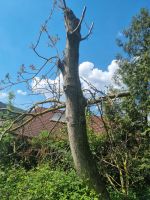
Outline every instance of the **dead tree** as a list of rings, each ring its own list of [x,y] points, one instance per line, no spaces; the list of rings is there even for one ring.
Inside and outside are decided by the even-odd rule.
[[[66,46],[64,58],[63,60],[59,60],[58,66],[61,71],[63,75],[63,79],[64,83],[63,87],[66,98],[66,117],[70,146],[75,166],[78,173],[82,178],[88,182],[90,186],[92,186],[101,197],[101,199],[110,199],[104,182],[101,175],[99,173],[95,162],[91,153],[88,141],[86,126],[85,108],[87,104],[87,100],[85,98],[81,89],[81,85],[79,75],[79,50],[80,42],[86,39],[90,35],[92,30],[93,24],[92,24],[88,34],[84,37],[81,36],[81,27],[83,19],[85,14],[86,8],[84,8],[82,15],[80,20],[76,17],[72,10],[67,7],[65,2],[64,7],[64,16],[66,32]]]

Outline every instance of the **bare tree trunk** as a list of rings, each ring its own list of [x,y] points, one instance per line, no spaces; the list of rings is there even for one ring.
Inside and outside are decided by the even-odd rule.
[[[90,150],[87,135],[86,124],[85,109],[87,101],[84,97],[81,89],[81,85],[79,77],[79,68],[78,70],[79,62],[79,46],[81,39],[80,29],[81,27],[80,20],[76,18],[74,14],[71,9],[66,8],[64,11],[65,23],[67,36],[66,41],[65,57],[63,61],[58,65],[62,71],[64,82],[64,90],[66,97],[66,116],[68,131],[71,150],[76,170],[81,177],[88,181],[89,185],[94,188],[97,193],[101,195],[101,199],[109,200],[109,196],[104,183],[101,176],[98,172],[95,161],[93,159],[92,154]]]

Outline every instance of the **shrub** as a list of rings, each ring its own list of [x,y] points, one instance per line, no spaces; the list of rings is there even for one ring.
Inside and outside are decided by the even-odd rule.
[[[57,199],[64,200],[75,200],[79,199],[84,200],[98,200],[95,193],[86,186],[76,175],[74,170],[67,172],[67,173],[63,171],[57,170],[51,170],[48,165],[44,165],[32,170],[31,170],[27,172],[22,168],[18,169],[12,169],[4,172],[0,171],[0,199],[3,200],[8,200],[6,199],[15,200],[53,200]]]

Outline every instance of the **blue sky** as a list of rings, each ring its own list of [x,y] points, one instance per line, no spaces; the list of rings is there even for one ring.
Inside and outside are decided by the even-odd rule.
[[[47,17],[51,8],[52,0],[0,0],[0,72],[0,79],[2,79],[6,73],[10,73],[13,78],[21,64],[25,64],[26,67],[31,64],[40,65],[41,61],[38,59],[30,48],[31,43],[35,42],[39,32],[40,27],[43,23],[43,22]],[[80,0],[66,0],[69,6],[73,9],[77,16],[80,16],[84,5],[87,5],[87,11],[85,21],[88,24],[94,20],[94,28],[92,36],[81,44],[80,53],[80,63],[87,61],[93,63],[99,69],[106,71],[108,66],[114,60],[117,53],[121,51],[117,46],[115,41],[117,37],[121,37],[121,31],[129,25],[132,17],[137,14],[142,7],[150,8],[150,0]],[[55,14],[50,25],[50,33],[58,33],[61,39],[59,46],[61,52],[65,45],[65,37],[62,12],[60,11],[56,14]],[[28,96],[26,95],[16,94],[16,105],[20,106],[30,100],[34,101],[40,98]],[[47,55],[51,53],[49,49],[45,46],[43,41],[41,48],[42,53]],[[15,92],[18,90],[26,91],[24,85],[18,85],[10,89]],[[5,99],[0,99],[0,101],[6,101],[6,97]],[[83,28],[83,33],[85,33],[86,28]],[[8,91],[0,91],[1,93]]]

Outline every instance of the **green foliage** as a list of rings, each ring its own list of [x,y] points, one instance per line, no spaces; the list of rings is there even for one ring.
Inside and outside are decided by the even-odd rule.
[[[128,113],[132,121],[137,121],[139,130],[139,125],[143,129],[148,127],[148,118],[150,107],[150,66],[150,15],[149,10],[141,9],[140,13],[137,16],[133,17],[132,23],[131,23],[130,27],[123,32],[124,37],[123,41],[118,40],[119,46],[123,48],[124,52],[126,53],[126,57],[119,57],[119,67],[117,76],[118,80],[120,79],[127,87],[131,94],[131,98],[127,99],[124,103],[126,108],[126,113]]]
[[[136,136],[129,133],[125,130],[121,132],[120,123],[117,131],[117,127],[113,130],[108,128],[108,135],[99,136],[93,135],[95,134],[89,132],[90,144],[92,151],[94,156],[97,161],[97,164],[99,168],[100,173],[103,175],[107,182],[107,187],[109,188],[111,199],[116,200],[134,200],[149,199],[150,193],[149,187],[150,181],[150,153],[149,136],[142,133]]]
[[[8,134],[6,134],[0,142],[0,164],[1,168],[3,165],[3,167],[10,166],[12,163],[13,157],[12,155],[14,150],[13,147],[14,143],[14,139],[12,135]]]
[[[0,142],[0,167],[3,168],[9,168],[13,166],[22,166],[26,168],[27,169],[29,169],[37,165],[36,160],[34,156],[34,154],[27,154],[27,153],[31,147],[31,146],[27,138],[23,138],[20,136],[15,136],[6,133]]]
[[[5,134],[5,135],[0,143],[0,165],[3,166],[7,167],[12,166],[21,166],[28,170],[37,166],[38,165],[48,162],[51,166],[51,168],[60,168],[66,170],[73,168],[73,163],[71,154],[69,144],[67,140],[57,140],[49,137],[49,135],[47,131],[43,131],[38,137],[33,138],[29,138],[18,136],[13,136],[10,134]]]
[[[17,155],[11,152],[15,151],[9,147],[13,144],[14,138],[9,135],[3,140],[3,148],[0,145],[1,150],[3,149],[3,159],[6,159],[1,166],[0,177],[0,199],[48,199],[72,199],[97,199],[94,193],[88,189],[85,185],[75,174],[74,170],[69,167],[68,169],[68,159],[65,154],[64,148],[67,143],[68,142],[47,140],[47,133],[44,133],[39,136],[42,139],[34,138],[31,142],[29,147],[27,142],[26,144],[26,148],[20,149],[20,152],[28,152],[29,149],[33,149],[32,150],[30,155],[25,154],[24,157],[19,157],[19,162]],[[150,179],[150,172],[149,168],[150,164],[150,158],[148,140],[146,143],[147,138],[142,134],[140,139],[140,149],[136,149],[136,145],[130,149],[124,148],[122,135],[113,137],[113,146],[106,135],[100,136],[96,136],[90,130],[89,132],[90,145],[98,165],[100,171],[106,179],[108,188],[110,188],[110,193],[112,200],[134,200],[149,199],[150,193],[148,187]],[[110,181],[107,178],[106,174],[107,174],[120,184],[120,178],[119,169],[123,170],[123,159],[125,159],[125,153],[128,153],[128,171],[129,185],[128,194],[122,192],[122,188],[116,184],[112,185]],[[38,148],[38,157],[36,157],[37,164],[35,166],[32,159],[31,161],[31,156],[37,155],[32,152]],[[48,156],[52,149],[53,149],[57,158],[57,162],[54,162],[56,158]],[[42,150],[48,147],[52,147],[49,153]],[[9,159],[11,159],[9,166],[7,165],[8,159],[7,155],[11,155]],[[123,180],[126,181],[126,174],[123,174]],[[26,167],[30,159],[30,168]],[[144,198],[140,195],[144,193]],[[117,160],[116,164],[113,159]],[[26,166],[25,163],[25,158],[26,156]],[[120,167],[117,169],[117,164]],[[22,168],[23,165],[26,168]],[[103,161],[107,161],[107,163]]]
[[[123,32],[124,37],[122,41],[118,40],[118,45],[124,49],[124,57],[119,56],[119,68],[115,78],[118,83],[122,82],[131,95],[129,97],[125,97],[119,100],[118,99],[112,100],[108,99],[104,104],[105,108],[105,116],[107,127],[107,139],[103,142],[96,154],[100,165],[100,169],[105,175],[109,185],[114,189],[112,197],[115,199],[149,199],[150,197],[149,187],[150,183],[150,156],[150,147],[149,143],[150,139],[149,128],[149,122],[148,118],[150,109],[150,61],[150,15],[149,11],[145,9],[141,9],[140,13],[134,17],[130,26],[130,27]],[[112,89],[113,93],[117,91]]]
[[[126,195],[116,191],[113,191],[111,188],[109,192],[110,192],[110,194],[111,200],[140,200],[137,196],[135,192],[131,191],[130,192],[126,197]]]
[[[25,200],[29,199],[36,200],[53,200],[57,199],[64,200],[77,200],[75,199],[89,200],[93,199],[94,200],[98,200],[95,193],[91,190],[78,178],[73,170],[71,171],[66,172],[68,173],[58,170],[54,170],[56,171],[51,170],[48,165],[44,165],[32,170],[31,170],[27,172],[23,169],[13,169],[3,172],[1,170],[0,177],[0,199],[3,200],[11,199],[12,200]]]
[[[64,140],[57,138],[59,139],[56,139],[52,137],[50,137],[48,132],[47,131],[43,131],[38,137],[32,139],[30,142],[32,146],[32,152],[36,152],[37,163],[40,164],[48,161],[53,168],[61,168],[65,170],[67,170],[73,167],[73,162],[71,154],[68,140],[64,139]]]

